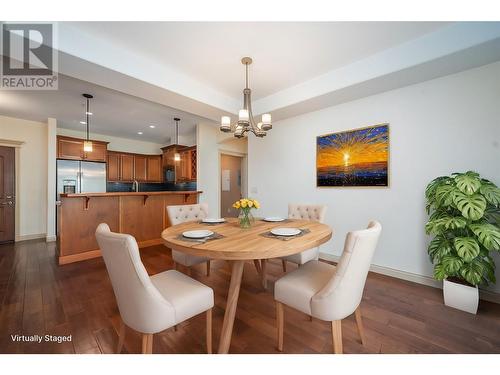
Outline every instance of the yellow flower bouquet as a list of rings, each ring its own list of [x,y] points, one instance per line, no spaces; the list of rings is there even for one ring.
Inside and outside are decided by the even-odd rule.
[[[236,209],[241,210],[238,218],[239,220],[240,227],[244,229],[251,227],[254,221],[253,214],[252,216],[251,210],[260,208],[260,204],[257,200],[246,198],[242,198],[234,203],[233,206]]]

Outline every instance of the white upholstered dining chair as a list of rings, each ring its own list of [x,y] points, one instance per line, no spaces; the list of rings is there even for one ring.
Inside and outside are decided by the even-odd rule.
[[[200,220],[208,217],[208,204],[204,203],[199,204],[177,205],[167,206],[167,212],[170,223],[173,225]],[[206,275],[210,276],[210,259],[208,258],[185,254],[185,253],[172,249],[172,257],[177,270],[177,263],[189,268],[194,265],[206,263]]]
[[[316,221],[322,223],[324,222],[327,207],[324,205],[313,205],[293,204],[289,204],[288,209],[288,219],[299,219]],[[281,258],[283,270],[285,273],[287,270],[286,263],[291,262],[300,265],[304,264],[311,260],[317,260],[319,255],[319,248],[315,247],[304,251],[300,253]]]
[[[137,331],[142,333],[142,354],[151,354],[153,345],[153,335],[176,325],[201,313],[206,312],[206,338],[207,352],[212,353],[212,309],[214,305],[214,294],[211,288],[175,270],[170,270],[159,273],[150,277],[141,261],[137,243],[134,237],[130,235],[111,232],[107,224],[101,222],[96,231],[96,238],[102,253],[116,299],[121,318],[121,322],[117,352],[121,352],[125,335],[125,325]]]
[[[343,353],[342,341],[341,320],[354,313],[362,345],[366,344],[359,305],[361,301],[365,283],[372,259],[382,228],[379,222],[371,221],[366,229],[349,232],[346,238],[342,255],[336,267],[326,263],[315,260],[310,261],[301,267],[285,275],[275,283],[275,294],[277,321],[277,342],[278,350],[283,351],[284,317],[283,303],[284,304],[318,319],[331,322],[333,348],[335,353]]]

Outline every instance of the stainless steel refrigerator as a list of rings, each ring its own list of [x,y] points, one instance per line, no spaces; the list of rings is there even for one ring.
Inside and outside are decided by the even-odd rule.
[[[79,193],[102,192],[106,192],[106,164],[98,162],[75,161],[69,160],[57,160],[57,190],[58,198],[60,193]]]

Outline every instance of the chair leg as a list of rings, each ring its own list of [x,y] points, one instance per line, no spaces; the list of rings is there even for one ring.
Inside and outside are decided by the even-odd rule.
[[[254,260],[254,265],[259,275],[261,272],[261,268],[260,261],[257,259]]]
[[[335,354],[343,354],[342,335],[341,324],[341,320],[331,321],[332,333],[332,337],[333,349]]]
[[[283,346],[284,326],[284,311],[283,304],[280,302],[276,301],[277,326],[277,347],[279,351],[283,351]]]
[[[125,325],[122,319],[120,317],[120,325],[118,335],[118,342],[116,352],[118,354],[120,354],[122,350],[125,336]]]
[[[210,261],[209,259],[206,263],[206,276],[209,277],[210,275]]]
[[[142,354],[152,354],[153,338],[153,334],[143,334],[142,337]]]
[[[178,325],[174,325],[174,331],[177,332],[178,330]]]
[[[361,311],[359,305],[358,307],[355,311],[355,316],[358,332],[361,340],[361,344],[366,345],[366,341],[362,319]]]
[[[212,309],[210,309],[206,311],[206,340],[207,352],[208,354],[212,354]]]
[[[282,260],[282,268],[284,273],[288,272],[287,271],[287,261],[283,259]]]
[[[267,266],[267,261],[266,259],[262,259],[261,262],[261,279],[264,290],[265,289],[267,288],[267,272],[266,274]]]
[[[309,321],[312,322],[313,320],[312,314],[310,317],[309,315]]]

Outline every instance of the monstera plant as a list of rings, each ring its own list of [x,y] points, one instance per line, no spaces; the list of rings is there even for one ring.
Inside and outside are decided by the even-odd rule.
[[[430,216],[425,228],[427,233],[434,236],[427,249],[434,266],[434,277],[438,280],[448,279],[473,286],[477,286],[481,284],[495,283],[495,264],[491,256],[491,252],[500,250],[500,189],[493,183],[480,177],[478,173],[470,171],[464,173],[455,173],[450,176],[439,177],[430,182],[425,191],[427,203],[427,212]]]

